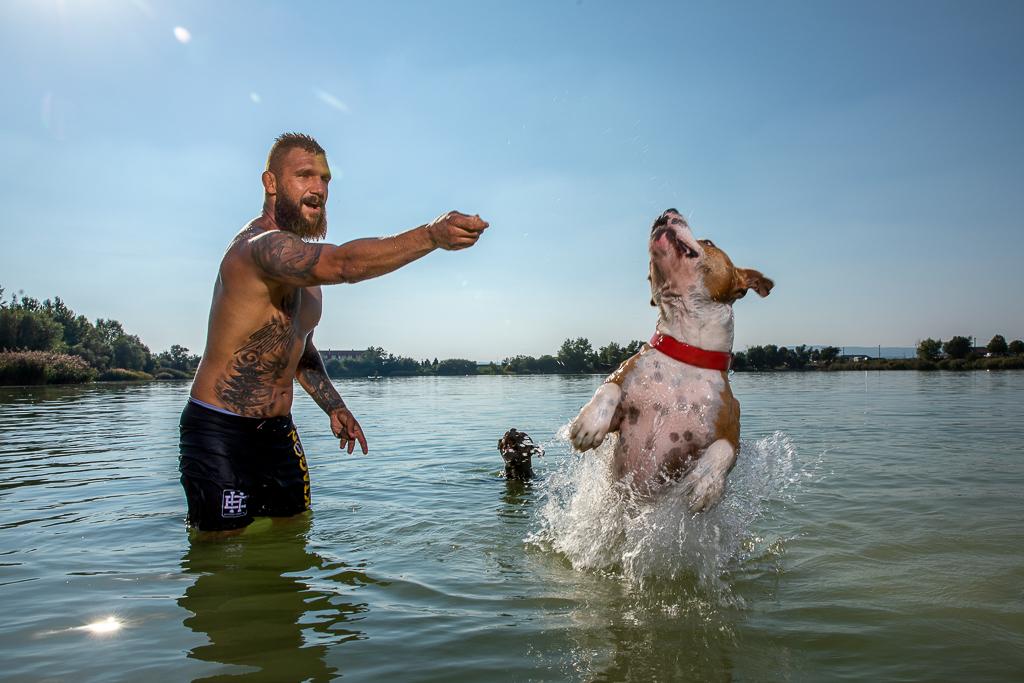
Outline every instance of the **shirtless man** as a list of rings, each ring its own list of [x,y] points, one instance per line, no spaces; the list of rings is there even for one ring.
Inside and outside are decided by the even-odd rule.
[[[332,431],[351,455],[357,442],[365,455],[369,448],[359,424],[331,382],[313,342],[313,330],[322,315],[321,285],[357,282],[389,273],[437,249],[456,250],[473,246],[489,224],[477,217],[450,211],[430,223],[391,237],[358,239],[339,246],[304,241],[326,237],[326,203],[331,175],[323,148],[310,136],[290,133],[278,137],[271,149],[262,181],[265,193],[263,212],[235,235],[221,262],[209,317],[207,343],[180,424],[180,472],[188,504],[188,522],[201,530],[237,529],[249,525],[254,515],[291,516],[310,507],[309,476],[302,446],[290,415],[295,379],[329,417]]]

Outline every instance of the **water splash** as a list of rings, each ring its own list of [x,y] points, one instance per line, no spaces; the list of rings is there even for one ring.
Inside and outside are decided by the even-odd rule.
[[[577,569],[617,573],[630,585],[641,587],[646,583],[692,577],[702,587],[718,594],[730,592],[721,577],[746,561],[779,553],[779,541],[770,542],[758,535],[757,524],[772,508],[792,501],[802,482],[812,477],[823,454],[815,462],[800,464],[795,446],[783,432],[776,432],[759,440],[743,442],[736,466],[729,477],[725,498],[711,510],[694,516],[688,509],[688,501],[680,486],[671,487],[652,499],[636,496],[627,486],[612,479],[610,467],[617,436],[612,434],[598,449],[585,454],[574,453],[542,485],[543,502],[538,519],[539,527],[527,539],[527,543],[562,554]],[[556,437],[556,442],[569,450],[567,426]]]

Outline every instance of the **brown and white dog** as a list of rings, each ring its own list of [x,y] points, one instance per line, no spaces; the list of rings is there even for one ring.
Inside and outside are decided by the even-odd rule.
[[[712,507],[723,495],[726,476],[735,464],[739,447],[740,405],[731,392],[728,377],[734,333],[733,303],[753,288],[762,298],[770,293],[774,283],[756,270],[736,268],[726,254],[709,240],[695,240],[685,219],[674,209],[667,210],[654,222],[649,240],[652,304],[660,310],[655,334],[650,343],[611,374],[573,421],[569,432],[574,446],[583,452],[599,446],[609,432],[620,432],[613,459],[614,475],[642,493],[651,493],[665,483],[682,480],[694,512]]]

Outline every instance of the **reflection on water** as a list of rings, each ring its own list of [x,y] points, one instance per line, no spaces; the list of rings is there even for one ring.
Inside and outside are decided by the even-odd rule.
[[[499,513],[504,517],[525,519],[529,517],[531,507],[533,503],[533,486],[531,482],[512,479],[505,479],[505,489],[502,499],[504,504]]]
[[[691,586],[676,582],[673,586],[665,585],[662,600],[646,600],[633,604],[621,614],[612,615],[601,636],[604,642],[578,643],[573,652],[578,661],[576,667],[586,681],[693,681],[712,682],[732,680],[732,657],[736,644],[734,631],[737,614],[723,609]],[[589,653],[601,653],[599,661],[588,660]]]
[[[227,538],[209,539],[193,538],[181,563],[185,574],[199,576],[177,603],[191,614],[183,623],[195,632],[205,635],[209,642],[191,649],[188,657],[231,667],[197,680],[210,681],[242,679],[274,681],[289,680],[329,681],[338,674],[337,668],[324,663],[328,646],[366,637],[356,627],[368,605],[353,599],[353,593],[365,584],[374,583],[361,569],[327,561],[306,549],[312,518],[308,513],[288,520],[258,519],[247,532]]]

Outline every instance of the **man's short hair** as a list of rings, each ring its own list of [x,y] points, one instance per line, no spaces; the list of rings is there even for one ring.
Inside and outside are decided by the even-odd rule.
[[[327,156],[322,146],[311,136],[303,133],[287,132],[280,135],[276,138],[269,152],[267,159],[266,170],[273,172],[279,166],[280,160],[287,151],[297,147],[314,154]]]

